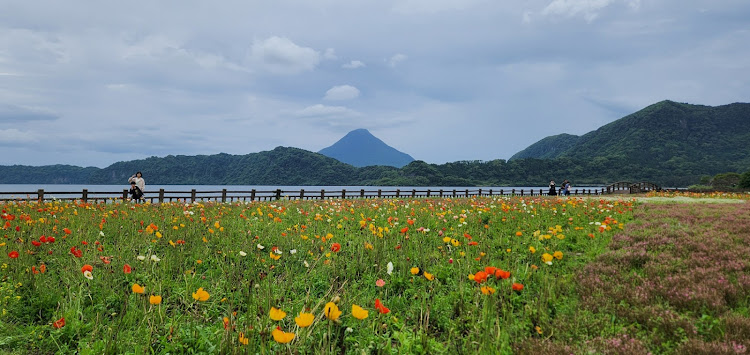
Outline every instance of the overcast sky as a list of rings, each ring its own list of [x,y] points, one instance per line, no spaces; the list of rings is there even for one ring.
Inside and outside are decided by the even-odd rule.
[[[546,136],[564,133],[581,135],[663,99],[711,106],[750,101],[750,0],[417,0],[57,1],[0,1],[0,165],[39,165],[62,164],[104,167],[116,162],[168,155],[248,154],[284,146],[320,151],[354,129],[364,128],[394,148],[430,163],[507,158]]]

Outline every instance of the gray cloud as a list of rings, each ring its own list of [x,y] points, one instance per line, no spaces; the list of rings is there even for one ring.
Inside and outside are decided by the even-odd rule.
[[[662,99],[709,105],[746,101],[750,94],[750,47],[741,45],[750,42],[750,4],[743,0],[667,0],[658,2],[631,0],[531,0],[517,3],[488,0],[320,0],[313,2],[277,0],[272,3],[230,0],[217,4],[147,2],[69,4],[44,0],[35,3],[13,2],[4,4],[0,19],[0,143],[4,148],[0,164],[63,164],[106,166],[117,161],[172,154],[247,154],[286,145],[316,151],[333,143],[353,128],[367,128],[379,138],[418,159],[436,163],[467,159],[504,159],[547,135],[563,133],[582,134]]]

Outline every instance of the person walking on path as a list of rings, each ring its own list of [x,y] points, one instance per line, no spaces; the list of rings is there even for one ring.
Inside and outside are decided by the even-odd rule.
[[[556,186],[554,180],[551,180],[549,186],[548,195],[551,196],[555,196],[557,195]]]
[[[138,172],[131,176],[128,180],[129,183],[135,182],[136,186],[140,189],[142,193],[145,192],[145,181],[142,176],[142,174],[139,170]]]

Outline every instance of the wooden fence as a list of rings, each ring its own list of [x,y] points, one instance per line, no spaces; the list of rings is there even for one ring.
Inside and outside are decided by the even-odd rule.
[[[372,190],[361,189],[357,190],[301,190],[260,190],[238,191],[225,189],[212,191],[200,191],[193,189],[186,191],[176,191],[161,189],[155,192],[147,191],[143,198],[152,203],[211,201],[222,202],[245,201],[268,201],[284,199],[295,199],[304,200],[341,198],[345,199],[358,198],[364,199],[387,198],[463,197],[486,196],[548,196],[548,189],[543,188],[535,189],[495,189],[474,188],[470,189],[434,189],[386,190],[382,189]],[[92,203],[111,202],[121,200],[128,200],[128,190],[116,191],[92,191],[85,189],[79,192],[57,192],[40,189],[35,192],[0,192],[0,201],[50,201],[54,200],[69,201],[81,201],[85,203]],[[607,193],[605,188],[597,189],[571,189],[571,195],[581,196],[586,195],[601,195]]]

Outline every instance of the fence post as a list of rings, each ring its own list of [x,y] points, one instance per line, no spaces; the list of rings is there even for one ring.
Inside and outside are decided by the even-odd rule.
[[[429,188],[427,191],[427,197],[430,197],[431,193],[431,191]]]
[[[456,198],[454,197],[456,197],[456,189],[453,189],[452,192],[452,197]]]
[[[378,189],[378,198],[381,198],[382,197],[382,193],[381,189]]]
[[[503,196],[504,195],[504,191],[502,188],[500,191],[500,196]]]
[[[443,192],[444,193],[443,189],[440,189],[439,191],[439,195],[442,199],[443,196]]]
[[[346,189],[342,189],[342,199],[346,199]]]
[[[412,197],[413,199],[416,195],[416,189],[413,189],[412,192]]]
[[[323,200],[325,199],[325,190],[323,189],[321,189],[321,194],[320,192],[321,200]]]
[[[164,199],[164,193],[165,191],[162,187],[159,191],[159,203],[163,203]]]
[[[400,196],[400,189],[397,189],[396,192],[396,198],[399,198]]]
[[[511,195],[515,195],[515,189],[516,188],[512,189],[511,194]]]
[[[194,203],[196,200],[196,193],[197,193],[196,189],[191,189],[191,203]]]
[[[251,192],[251,202],[254,201],[256,194],[256,189],[252,189]]]
[[[300,200],[304,200],[304,195],[305,191],[306,190],[302,189],[300,191]]]
[[[478,196],[480,196],[481,198],[482,194],[482,190],[481,187],[478,191]]]
[[[42,189],[38,189],[37,193],[38,197],[38,200],[41,204],[44,200],[44,190]]]
[[[123,201],[126,201],[127,199],[128,194],[128,190],[127,189],[123,189]]]
[[[366,190],[362,189],[360,191],[360,197],[363,198],[365,197],[365,191]]]
[[[524,196],[524,191],[522,188],[520,191],[520,196]]]
[[[467,188],[465,191],[465,197],[469,197],[469,191]]]
[[[489,196],[493,196],[493,189],[490,189],[489,192]]]
[[[222,203],[226,202],[227,193],[227,189],[222,189],[221,201]]]
[[[280,200],[281,196],[281,189],[277,189],[276,192],[275,196],[276,200]]]

